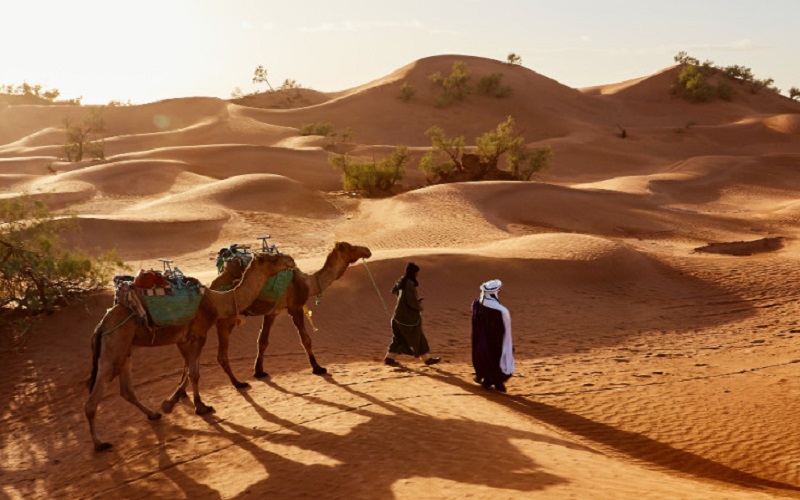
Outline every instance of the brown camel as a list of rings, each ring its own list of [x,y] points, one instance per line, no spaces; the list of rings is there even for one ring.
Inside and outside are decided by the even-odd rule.
[[[310,296],[318,296],[335,281],[341,277],[350,265],[363,258],[371,258],[371,252],[367,247],[351,245],[345,242],[337,242],[321,269],[310,275],[296,269],[285,294],[276,301],[257,298],[244,314],[254,316],[263,316],[262,326],[258,338],[258,346],[254,374],[256,378],[268,377],[268,373],[263,370],[263,356],[268,345],[270,330],[278,313],[286,309],[293,321],[309,359],[314,374],[321,375],[327,373],[326,369],[318,364],[312,350],[312,340],[306,329],[304,311],[304,307]],[[228,358],[229,338],[238,319],[234,316],[230,317],[220,316],[216,322],[219,341],[217,360],[228,375],[233,385],[238,388],[249,387],[248,383],[239,381],[232,372]],[[224,289],[234,283],[240,277],[242,264],[239,258],[228,260],[222,273],[211,283],[210,288],[217,290]]]
[[[227,293],[207,289],[193,319],[185,325],[160,327],[151,330],[142,325],[131,310],[120,304],[115,304],[105,315],[96,328],[92,337],[93,365],[89,382],[90,396],[84,407],[96,452],[110,448],[111,444],[100,440],[95,430],[95,415],[106,384],[112,381],[116,376],[120,376],[120,394],[146,414],[149,420],[159,419],[161,414],[152,410],[140,402],[134,390],[131,353],[134,346],[150,347],[177,344],[185,362],[181,383],[171,397],[162,403],[161,408],[165,413],[171,412],[175,403],[184,395],[188,379],[191,380],[196,414],[203,414],[213,411],[213,407],[203,404],[199,392],[199,355],[205,343],[208,331],[218,317],[234,317],[252,303],[270,276],[280,271],[296,267],[293,258],[287,255],[256,253],[238,285]]]

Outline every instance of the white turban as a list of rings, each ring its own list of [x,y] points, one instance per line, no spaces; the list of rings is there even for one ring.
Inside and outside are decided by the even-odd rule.
[[[500,290],[502,286],[502,282],[498,279],[494,279],[484,283],[479,287],[482,292],[493,294]]]

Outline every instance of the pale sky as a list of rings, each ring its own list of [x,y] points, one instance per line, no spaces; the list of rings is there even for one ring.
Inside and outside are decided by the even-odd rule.
[[[287,78],[296,80],[301,86],[327,92],[344,90],[378,79],[420,58],[443,54],[458,54],[504,60],[511,51],[521,56],[523,66],[576,89],[647,76],[674,64],[673,56],[683,49],[701,61],[710,60],[720,66],[736,64],[749,67],[757,78],[772,78],[785,95],[790,87],[800,87],[800,29],[800,0],[408,0],[389,2],[377,0],[137,0],[125,2],[110,0],[4,0],[0,5],[0,84],[36,84],[61,90],[61,99],[83,97],[83,104],[103,104],[116,100],[144,103],[175,97],[202,96],[228,98],[236,86],[249,93],[260,88],[250,83],[256,66],[263,65],[273,86],[278,86]]]

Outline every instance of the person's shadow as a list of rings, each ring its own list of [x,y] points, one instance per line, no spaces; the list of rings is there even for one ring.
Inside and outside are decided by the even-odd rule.
[[[325,498],[394,498],[393,485],[411,478],[436,478],[463,484],[481,485],[506,491],[531,492],[566,483],[566,479],[544,471],[511,440],[526,440],[575,449],[586,449],[574,443],[537,433],[518,430],[499,423],[488,423],[459,417],[447,418],[435,417],[390,403],[355,389],[353,385],[340,384],[332,376],[324,379],[340,392],[333,401],[312,395],[293,392],[271,381],[266,382],[269,386],[288,395],[306,400],[306,405],[324,406],[321,419],[336,419],[341,412],[356,412],[363,422],[337,433],[311,428],[312,421],[293,423],[272,414],[246,395],[249,401],[264,420],[293,433],[271,432],[244,427],[233,422],[210,419],[211,427],[231,440],[232,444],[246,450],[264,466],[268,477],[251,485],[239,496],[271,494],[281,498],[317,496]],[[281,445],[299,448],[325,457],[324,463],[305,464],[282,456],[275,452]],[[348,415],[345,427],[352,424],[353,418]],[[318,407],[312,414],[321,415]],[[426,493],[420,490],[419,497],[425,497]]]
[[[675,471],[700,478],[714,480],[754,489],[770,489],[796,492],[800,491],[800,486],[762,478],[674,447],[638,433],[623,430],[587,418],[548,404],[531,400],[525,397],[488,391],[440,368],[434,368],[417,373],[443,383],[453,385],[472,393],[482,395],[494,402],[536,420],[613,449],[639,461],[648,462],[662,469]]]

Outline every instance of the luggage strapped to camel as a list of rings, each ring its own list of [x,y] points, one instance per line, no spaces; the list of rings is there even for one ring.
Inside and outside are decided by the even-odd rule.
[[[206,288],[195,278],[186,276],[177,266],[171,267],[171,259],[159,259],[163,265],[163,271],[141,269],[136,276],[123,275],[114,277],[115,291],[115,303],[119,303],[128,308],[139,317],[142,324],[151,329],[164,326],[178,326],[186,324],[194,318]]]

